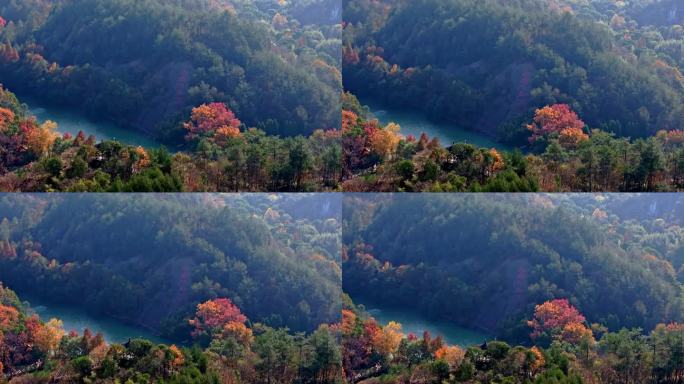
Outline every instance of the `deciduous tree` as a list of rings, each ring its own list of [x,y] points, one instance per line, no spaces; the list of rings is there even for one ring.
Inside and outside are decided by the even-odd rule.
[[[591,335],[591,331],[584,325],[585,321],[585,317],[573,306],[569,303],[567,299],[555,299],[536,306],[533,319],[527,322],[533,330],[531,335],[532,339],[536,339],[543,335],[553,338],[558,338],[563,339],[567,336],[569,342],[577,341],[586,336]]]
[[[57,127],[56,123],[48,120],[38,127],[34,127],[26,132],[26,139],[29,150],[40,157],[41,157],[48,153],[50,149],[59,135],[56,131]]]
[[[403,336],[401,324],[393,321],[391,321],[379,332],[375,336],[373,339],[373,344],[378,351],[384,355],[388,355],[396,352],[402,340]]]
[[[241,125],[240,121],[231,110],[227,108],[226,104],[222,103],[211,103],[202,105],[193,109],[190,121],[184,124],[185,129],[189,132],[186,137],[189,140],[194,140],[203,136],[208,136],[212,137],[220,130],[219,136],[224,137],[229,137],[239,131]]]
[[[244,323],[248,318],[241,313],[239,308],[232,303],[228,298],[219,298],[202,303],[197,306],[196,317],[189,322],[195,329],[192,335],[198,335],[202,333],[216,331],[221,332],[226,325],[233,322]]]
[[[36,344],[41,351],[52,355],[57,349],[65,333],[63,329],[63,321],[56,319],[51,319],[48,323],[38,328],[38,329],[33,336]]]
[[[536,111],[533,123],[527,126],[528,129],[531,133],[530,142],[533,143],[543,137],[547,137],[553,133],[560,134],[565,131],[566,140],[570,145],[574,140],[583,139],[581,135],[578,138],[578,133],[582,133],[585,124],[571,108],[566,104],[554,104],[556,105],[547,106]]]

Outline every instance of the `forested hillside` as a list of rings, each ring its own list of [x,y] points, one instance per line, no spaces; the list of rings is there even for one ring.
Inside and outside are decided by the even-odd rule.
[[[285,384],[295,382],[317,384],[342,383],[340,355],[335,325],[322,324],[316,331],[309,334],[290,334],[287,329],[276,329],[260,324],[253,324],[229,299],[221,298],[198,304],[193,318],[189,320],[196,343],[192,348],[180,348],[175,345],[154,344],[145,339],[133,339],[123,344],[107,344],[101,334],[94,334],[86,329],[81,335],[72,330],[64,329],[60,319],[41,319],[11,290],[0,284],[0,382],[23,383],[184,383],[188,384],[269,383]]]
[[[591,196],[501,195],[453,195],[366,197],[358,195],[345,198],[345,227],[344,290],[352,296],[400,307],[407,305],[433,318],[441,318],[465,326],[483,328],[509,340],[521,342],[527,339],[527,325],[521,320],[530,314],[535,305],[556,298],[567,299],[583,313],[589,322],[601,323],[615,332],[623,327],[651,330],[659,323],[684,322],[684,258],[684,231],[678,222],[669,222],[667,216],[623,215],[619,203],[601,200],[591,202]],[[652,196],[631,199],[655,202],[659,198]],[[666,200],[661,205],[668,206],[673,202]]]
[[[335,190],[341,178],[342,158],[339,130],[317,131],[309,137],[286,137],[268,136],[262,130],[246,127],[224,103],[203,104],[193,109],[182,126],[190,150],[171,153],[163,146],[157,149],[128,145],[115,140],[100,141],[93,135],[86,137],[82,130],[75,135],[58,133],[59,126],[51,121],[38,121],[13,93],[0,87],[0,190],[7,192],[34,192],[57,191],[80,192],[148,192],[285,191]]]
[[[684,90],[681,73],[681,37],[676,26],[662,30],[633,24],[628,12],[613,3],[615,9],[590,2],[525,0],[517,1],[428,0],[392,2],[384,1],[351,0],[345,6],[344,67],[344,88],[359,95],[372,96],[397,107],[419,109],[433,118],[452,122],[456,125],[483,132],[518,145],[524,144],[526,131],[522,123],[531,117],[535,109],[558,103],[568,104],[581,115],[589,127],[602,129],[621,136],[648,137],[660,130],[681,129],[683,121],[682,99]],[[641,9],[637,14],[646,18],[650,11]],[[647,9],[666,6],[653,3]]]
[[[643,383],[676,384],[684,378],[684,232],[679,215],[683,200],[676,195],[566,194],[487,195],[475,194],[349,194],[344,198],[343,225],[343,290],[350,296],[345,298],[342,323],[343,365],[348,382],[366,384],[416,382],[481,383],[598,383]],[[414,334],[403,330],[400,319],[379,321],[372,317],[377,308],[421,316],[417,326],[426,328],[431,324],[451,324],[486,331],[491,339],[479,345],[451,345],[438,333]],[[353,302],[369,303],[374,311]]]
[[[393,321],[382,324],[348,300],[344,309],[342,323],[343,366],[348,382],[365,384],[414,382],[543,384],[550,383],[573,384],[645,383],[676,384],[684,378],[684,325],[675,323],[659,325],[645,336],[639,329],[610,332],[600,324],[588,324],[584,315],[565,299],[556,299],[536,305],[527,322],[533,346],[512,345],[506,342],[496,340],[469,346],[449,345],[441,336],[425,332],[419,335],[403,332],[401,324]]]
[[[444,0],[388,1],[349,0],[344,9],[343,64],[345,95],[343,101],[343,138],[346,191],[625,191],[677,191],[682,189],[683,149],[684,35],[676,2],[665,1],[497,0]],[[439,142],[433,128],[431,135],[415,133],[426,121],[434,122],[442,136],[457,137],[466,132],[484,134],[501,144],[482,148],[459,139]],[[402,130],[402,122],[384,121],[381,125],[363,104],[363,99],[390,110],[412,113],[405,123],[413,126]]]
[[[0,4],[0,82],[18,92],[85,111],[94,118],[112,120],[121,125],[144,132],[169,143],[180,142],[184,132],[181,124],[192,108],[205,103],[217,102],[226,103],[246,124],[264,129],[267,133],[290,136],[339,127],[340,55],[340,22],[331,22],[330,15],[324,20],[316,9],[324,6],[319,0],[296,6],[287,2],[269,1],[247,2],[239,1],[181,0],[167,1],[97,0],[28,1],[7,1]]]
[[[0,249],[0,279],[14,289],[57,303],[77,305],[90,313],[104,315],[149,328],[172,340],[185,341],[190,335],[189,317],[198,303],[219,297],[230,298],[253,321],[300,331],[313,331],[319,324],[336,322],[340,312],[340,204],[336,195],[190,195],[157,195],[8,195],[0,198]],[[318,208],[317,215],[299,207]]]
[[[392,122],[384,125],[374,118],[353,94],[345,93],[343,97],[342,149],[344,179],[342,189],[349,192],[388,192],[397,191],[420,192],[527,192],[618,191],[629,192],[680,191],[684,189],[684,131],[658,131],[655,137],[632,140],[618,137],[597,129],[585,134],[585,122],[566,104],[557,104],[539,109],[526,127],[530,152],[525,154],[519,149],[509,150],[481,147],[470,143],[456,142],[446,147],[437,137],[430,137],[424,133],[419,137],[402,134],[401,126]]]
[[[47,0],[13,1],[0,2],[0,191],[44,191],[101,192],[321,191],[337,189],[341,178],[341,148],[339,144],[341,73],[341,42],[340,9],[327,9],[329,2],[321,0],[299,2],[223,0],[115,0]],[[60,110],[86,114],[94,122],[109,122],[145,135],[173,150],[143,148],[120,142],[118,136],[94,137],[75,130],[70,134],[58,135],[59,127],[48,121],[39,121],[13,92]]]

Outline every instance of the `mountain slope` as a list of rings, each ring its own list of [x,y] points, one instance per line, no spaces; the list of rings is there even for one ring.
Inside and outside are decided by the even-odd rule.
[[[603,215],[573,204],[574,198],[562,199],[540,195],[505,196],[457,195],[408,196],[397,195],[385,198],[355,196],[345,199],[345,240],[347,256],[344,266],[344,290],[352,296],[382,303],[387,306],[412,307],[433,318],[449,320],[465,326],[483,328],[514,339],[525,340],[527,327],[521,320],[539,303],[555,298],[567,298],[585,314],[590,322],[599,322],[614,330],[624,327],[652,328],[658,322],[684,321],[683,272],[680,242],[684,237],[684,231],[676,225],[652,225],[651,220],[631,221]]]
[[[262,127],[270,133],[286,135],[309,134],[314,130],[337,127],[339,120],[339,87],[314,66],[336,67],[335,59],[315,50],[319,41],[302,40],[300,50],[309,49],[307,54],[295,50],[295,42],[283,40],[281,35],[290,34],[294,39],[316,30],[316,26],[304,28],[281,21],[275,27],[268,15],[259,13],[244,16],[228,4],[195,0],[169,2],[157,0],[132,1],[128,0],[66,0],[56,2],[25,5],[8,4],[0,5],[0,13],[9,23],[0,36],[18,52],[19,59],[0,60],[0,77],[3,83],[21,93],[28,93],[80,108],[101,119],[105,118],[167,140],[179,140],[182,133],[181,120],[194,106],[213,101],[226,102],[247,125]]]
[[[218,297],[228,297],[243,309],[252,320],[296,330],[313,330],[321,323],[334,321],[339,315],[339,222],[329,215],[317,218],[295,218],[287,212],[300,212],[288,206],[288,197],[221,195],[188,195],[159,196],[127,195],[80,195],[45,197],[34,195],[7,196],[0,201],[1,231],[0,280],[23,292],[28,292],[54,302],[78,305],[90,312],[104,314],[167,333],[173,339],[187,336],[187,318],[199,302]],[[334,199],[322,196],[309,195],[299,199],[306,205],[334,204]]]
[[[501,138],[518,138],[516,144],[524,144],[520,137],[525,137],[523,122],[528,121],[536,108],[557,103],[569,103],[591,128],[603,128],[622,136],[647,137],[662,129],[675,129],[684,125],[684,111],[681,106],[684,94],[681,81],[671,81],[658,74],[658,65],[651,56],[635,57],[635,53],[624,51],[613,30],[605,23],[569,12],[560,4],[529,0],[522,1],[426,0],[396,2],[359,0],[350,0],[346,6],[344,83],[346,89],[360,96],[377,98],[394,106],[421,110],[436,120],[450,121],[457,125]]]

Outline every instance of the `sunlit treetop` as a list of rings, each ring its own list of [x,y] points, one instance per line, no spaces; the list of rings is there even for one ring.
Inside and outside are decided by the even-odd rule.
[[[201,137],[208,137],[217,142],[222,142],[240,135],[240,127],[242,123],[228,107],[223,103],[212,103],[200,105],[192,110],[191,120],[183,125],[188,132],[186,139],[190,140],[194,140]]]
[[[536,111],[533,123],[527,126],[528,129],[532,134],[529,140],[533,143],[542,137],[546,137],[554,133],[564,135],[568,137],[568,143],[576,139],[572,138],[582,134],[585,124],[571,108],[566,104],[554,104],[556,105],[547,106]]]
[[[190,324],[196,328],[192,335],[196,335],[213,330],[221,330],[231,323],[244,323],[248,318],[241,313],[240,309],[236,306],[228,298],[219,298],[202,303],[197,306],[196,317],[190,320]]]

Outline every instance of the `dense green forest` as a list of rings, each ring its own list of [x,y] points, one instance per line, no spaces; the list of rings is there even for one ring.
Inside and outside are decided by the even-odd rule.
[[[352,296],[399,307],[407,305],[432,318],[448,320],[467,327],[483,328],[515,343],[527,340],[527,326],[522,320],[531,312],[535,305],[556,298],[567,299],[582,312],[590,323],[601,323],[614,332],[624,327],[651,330],[659,323],[684,322],[684,231],[679,220],[672,222],[650,212],[656,208],[635,210],[639,203],[652,206],[662,203],[659,209],[666,212],[682,202],[678,197],[660,202],[658,196],[534,195],[412,195],[373,196],[353,195],[345,197],[343,289]],[[637,217],[622,215],[623,209],[631,215],[641,212]]]
[[[677,384],[684,378],[684,325],[675,323],[659,325],[645,336],[639,329],[610,332],[599,323],[588,326],[583,315],[565,300],[548,301],[536,306],[529,322],[533,346],[511,345],[504,341],[489,341],[479,345],[465,346],[449,345],[439,336],[425,332],[421,335],[405,334],[400,323],[381,324],[347,299],[342,321],[343,368],[348,382],[368,384],[391,383],[476,383],[539,384],[556,383],[560,384],[605,383],[635,384],[640,383]]]
[[[492,148],[483,148],[467,143],[455,143],[445,148],[438,139],[423,134],[419,138],[402,135],[400,125],[392,123],[382,126],[368,111],[353,94],[345,93],[343,99],[342,141],[344,178],[342,189],[349,192],[421,191],[440,192],[511,192],[624,191],[628,192],[651,191],[680,191],[684,189],[684,133],[680,131],[659,131],[655,137],[632,140],[617,137],[600,130],[593,130],[590,135],[583,132],[584,121],[564,103],[539,109],[528,126],[532,133],[530,138],[535,150],[524,155],[520,150],[503,151]]]
[[[314,331],[319,324],[336,322],[340,314],[341,274],[339,263],[340,241],[340,198],[336,195],[228,195],[206,194],[166,195],[97,195],[82,194],[49,196],[21,194],[1,196],[0,201],[0,280],[12,288],[50,302],[75,305],[91,313],[115,318],[147,328],[173,341],[188,341],[190,333],[189,317],[198,303],[221,297],[228,297],[253,321],[276,327],[287,327],[295,331]]]
[[[13,93],[0,86],[0,190],[28,192],[60,191],[79,192],[163,192],[262,191],[321,191],[337,189],[342,173],[342,153],[339,130],[319,131],[308,137],[301,136],[284,138],[266,135],[264,131],[254,128],[247,128],[224,103],[204,104],[193,109],[183,125],[190,150],[172,153],[163,147],[156,149],[137,147],[110,140],[101,142],[93,136],[87,137],[81,132],[74,137],[68,134],[58,135],[56,124],[49,121],[39,122]]]
[[[14,1],[0,2],[0,191],[140,192],[335,191],[341,179],[341,147],[339,141],[341,78],[341,9],[327,0],[288,1],[198,0],[115,0],[46,0]],[[10,90],[60,109],[80,111],[95,121],[106,121],[140,132],[173,149],[174,154],[164,149],[138,148],[113,141],[99,142],[103,138],[81,135],[56,135],[57,126],[47,121],[37,121]]]
[[[329,384],[342,382],[337,325],[323,324],[310,334],[290,334],[287,329],[275,329],[259,323],[251,323],[229,299],[215,299],[198,305],[192,323],[194,336],[204,336],[206,340],[197,342],[192,348],[180,348],[175,345],[156,345],[144,339],[133,339],[123,344],[107,344],[101,334],[94,334],[87,329],[81,334],[63,329],[61,319],[40,319],[27,304],[22,302],[14,292],[0,284],[0,383],[182,383],[187,384],[294,383]]]
[[[684,83],[684,30],[680,23],[682,15],[676,1],[490,0],[421,0],[417,1],[349,0],[344,3],[343,74],[345,90],[363,99],[379,102],[388,108],[421,112],[427,119],[482,133],[509,147],[520,148],[526,155],[470,146],[464,143],[439,143],[430,138],[403,137],[396,123],[383,127],[373,123],[373,116],[353,101],[343,100],[344,126],[357,128],[345,133],[346,191],[657,191],[682,189],[682,139]]]
[[[583,117],[589,126],[602,129],[620,136],[647,137],[662,129],[681,129],[684,117],[681,106],[684,93],[681,71],[681,25],[660,27],[639,24],[613,1],[595,2],[578,1],[609,21],[575,14],[570,1],[526,0],[515,1],[431,0],[389,2],[385,1],[351,0],[345,4],[344,88],[355,93],[380,98],[394,106],[415,108],[463,127],[484,132],[519,145],[524,144],[525,132],[522,122],[538,108],[557,103],[569,104]],[[598,3],[613,3],[615,10],[600,7]]]
[[[343,200],[343,289],[349,296],[343,310],[343,362],[348,381],[368,384],[413,382],[450,383],[679,383],[684,376],[684,230],[679,213],[682,200],[678,195],[521,194],[517,195],[488,194],[426,195],[349,194]],[[399,323],[380,324],[351,300],[372,303],[486,332],[502,341],[491,341],[479,346],[449,346],[437,335],[405,335]]]
[[[340,63],[341,27],[318,14],[325,1],[308,1],[296,6],[286,1],[175,0],[171,1],[100,0],[12,1],[0,3],[0,16],[3,20],[0,32],[0,82],[18,92],[84,111],[94,118],[111,120],[123,126],[141,131],[168,143],[180,143],[183,137],[182,123],[193,107],[210,102],[226,103],[246,124],[263,129],[268,133],[289,136],[300,134],[308,135],[317,129],[331,129],[339,126],[339,94],[341,87]]]

